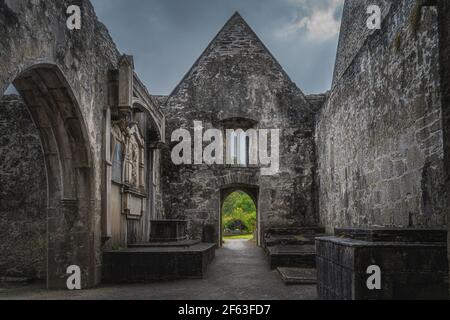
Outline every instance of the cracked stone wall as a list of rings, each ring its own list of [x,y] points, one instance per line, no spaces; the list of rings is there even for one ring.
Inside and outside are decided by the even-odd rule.
[[[47,186],[44,160],[38,132],[24,104],[19,96],[12,95],[3,97],[0,103],[0,229],[0,277],[21,277],[42,279],[46,277],[46,226]]]
[[[72,135],[80,134],[79,128],[85,128],[85,136],[79,144],[80,150],[90,152],[91,160],[87,169],[85,164],[78,164],[77,177],[79,185],[76,192],[84,192],[83,196],[74,199],[70,196],[55,205],[50,226],[54,235],[51,239],[60,243],[52,249],[52,255],[56,255],[55,264],[51,264],[53,285],[64,286],[65,265],[75,263],[81,265],[83,274],[82,278],[83,288],[99,281],[101,262],[101,200],[102,188],[104,111],[109,105],[108,89],[109,71],[116,68],[120,55],[106,28],[98,21],[92,5],[88,0],[60,1],[37,0],[33,1],[17,0],[0,0],[0,95],[24,71],[36,65],[43,66],[53,65],[63,76],[68,83],[55,81],[54,73],[48,72],[41,79],[37,77],[24,79],[24,85],[33,84],[40,88],[47,86],[47,93],[53,93],[57,111],[62,113],[71,111],[65,97],[72,94],[80,113],[76,119],[72,119],[66,128]],[[80,4],[82,15],[82,29],[70,31],[66,26],[67,7],[73,4]],[[60,144],[61,150],[67,150],[68,146]],[[52,186],[56,185],[57,180],[48,182]]]
[[[313,106],[309,104],[306,98],[290,79],[241,17],[236,13],[228,22],[162,107],[167,119],[167,135],[169,140],[173,130],[180,128],[192,130],[194,120],[202,121],[205,129],[212,128],[223,129],[222,121],[231,118],[244,118],[256,121],[259,128],[272,129],[281,129],[280,140],[280,173],[274,176],[260,176],[258,168],[233,168],[220,166],[173,165],[170,156],[171,149],[176,143],[168,143],[169,147],[164,150],[163,171],[164,205],[166,216],[174,218],[181,218],[189,220],[190,237],[201,238],[203,226],[212,226],[217,234],[219,227],[221,189],[240,185],[244,187],[255,186],[259,189],[258,209],[260,214],[260,231],[271,226],[309,226],[317,224],[314,203],[314,172],[315,168]],[[311,97],[316,103],[320,103],[320,97]]]
[[[438,227],[446,226],[443,150],[443,141],[438,50],[437,9],[433,7],[419,7],[415,1],[387,1],[387,6],[383,8],[382,30],[372,32],[360,31],[354,24],[361,23],[360,15],[365,7],[357,7],[358,1],[347,1],[343,20],[333,89],[325,105],[317,116],[316,133],[318,172],[318,204],[321,222],[331,234],[334,227],[355,226]],[[361,47],[355,49],[354,43]]]
[[[438,0],[437,3],[438,8],[439,30],[439,36],[440,54],[439,59],[441,71],[440,73],[441,79],[441,89],[443,113],[444,133],[444,160],[446,171],[446,193],[450,195],[450,116],[450,31],[450,3],[445,0]],[[450,261],[450,215],[448,214],[450,207],[448,204],[450,199],[447,197],[447,212],[448,244],[447,248],[449,261]]]

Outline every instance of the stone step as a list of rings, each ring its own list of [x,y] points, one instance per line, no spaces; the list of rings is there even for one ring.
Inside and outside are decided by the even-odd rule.
[[[317,273],[316,269],[312,268],[294,268],[278,267],[277,269],[283,281],[287,285],[312,285],[317,283]]]
[[[136,247],[115,251],[107,251],[103,253],[103,281],[106,283],[124,283],[147,282],[167,280],[202,278],[207,271],[208,266],[214,258],[216,245],[211,243],[199,243],[189,246],[172,246],[156,247],[152,246],[140,247]]]
[[[265,242],[265,246],[268,247],[279,245],[310,245],[314,244],[314,238],[308,238],[303,235],[271,235],[271,237],[270,238],[266,238]]]
[[[274,227],[272,228],[267,228],[264,233],[267,235],[303,235],[307,236],[309,235],[313,237],[316,234],[321,234],[325,233],[325,229],[320,227]]]
[[[270,267],[272,270],[278,267],[286,267],[309,268],[315,268],[315,245],[276,245],[271,247],[267,247],[267,251],[269,259]]]

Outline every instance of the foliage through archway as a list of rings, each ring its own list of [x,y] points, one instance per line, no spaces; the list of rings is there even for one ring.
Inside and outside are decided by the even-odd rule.
[[[250,196],[246,193],[242,191],[236,191],[227,196],[223,204],[222,211],[222,219],[223,233],[224,237],[231,236],[253,235],[256,228],[257,215],[256,212],[256,205]]]

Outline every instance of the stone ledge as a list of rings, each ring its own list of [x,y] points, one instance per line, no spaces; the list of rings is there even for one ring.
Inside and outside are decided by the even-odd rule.
[[[447,242],[447,229],[424,229],[410,228],[406,229],[400,228],[335,228],[335,235],[339,237],[344,237],[353,239],[362,240],[373,242],[428,242]]]
[[[411,230],[400,230],[397,238],[393,229],[376,229],[377,234],[388,234],[393,239],[402,239],[402,242],[388,241],[370,241],[332,236],[333,237],[316,237],[316,262],[318,278],[318,294],[321,299],[353,300],[368,299],[448,299],[448,274],[447,247],[446,242],[434,242],[436,230],[430,230],[431,235],[425,235],[429,230],[413,230],[413,233],[423,233],[417,237],[409,239],[428,239],[432,242],[404,242],[404,235],[410,236]],[[378,265],[381,271],[382,290],[369,290],[366,285],[366,280],[368,279],[367,268],[372,265]],[[354,234],[367,236],[370,232],[365,235],[359,229],[355,229]]]

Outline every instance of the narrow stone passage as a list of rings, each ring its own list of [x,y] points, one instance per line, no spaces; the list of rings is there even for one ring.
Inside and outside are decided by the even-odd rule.
[[[309,300],[316,299],[316,289],[315,285],[297,286],[285,286],[276,271],[271,271],[264,253],[262,249],[255,246],[253,242],[246,240],[227,240],[224,246],[216,251],[216,257],[206,275],[204,279],[187,280],[168,282],[114,286],[103,286],[95,289],[74,292],[64,291],[46,291],[43,287],[33,286],[14,289],[0,289],[0,299],[130,299],[151,299],[162,300],[197,299],[201,300],[222,299],[242,299],[246,300],[259,299]]]

